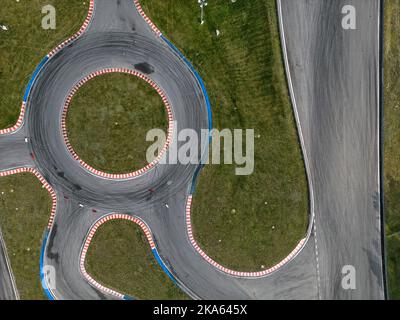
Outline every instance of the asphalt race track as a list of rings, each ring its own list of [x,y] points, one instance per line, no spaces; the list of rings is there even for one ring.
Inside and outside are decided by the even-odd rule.
[[[0,290],[0,299],[13,300],[17,297],[14,289],[15,287],[14,280],[10,271],[10,265],[8,260],[7,262],[7,254],[5,250],[4,242],[2,238],[1,229],[0,232],[0,285],[1,283]]]
[[[314,192],[315,229],[320,293],[321,299],[384,299],[384,288],[381,235],[380,173],[379,156],[379,118],[380,26],[380,1],[371,0],[345,1],[297,1],[283,0],[282,5],[283,25],[288,56],[290,77],[293,85],[292,97],[295,101],[308,158],[309,176]],[[355,6],[357,17],[357,30],[344,30],[341,25],[343,5]],[[356,273],[356,290],[342,290],[342,268],[346,265],[354,266]]]
[[[57,193],[57,211],[45,245],[43,264],[54,267],[56,279],[55,287],[50,290],[51,297],[58,299],[115,299],[113,295],[92,286],[82,274],[79,267],[82,247],[93,224],[103,216],[113,212],[131,214],[142,219],[151,230],[159,255],[179,286],[195,299],[384,299],[384,279],[381,244],[381,218],[379,174],[379,1],[369,0],[347,1],[314,0],[278,1],[284,50],[290,87],[309,178],[311,207],[309,231],[301,251],[285,265],[266,276],[253,278],[235,277],[219,270],[206,261],[194,248],[188,238],[186,224],[186,204],[198,166],[193,165],[171,164],[157,166],[140,176],[124,180],[109,180],[92,174],[73,159],[64,142],[61,127],[62,110],[67,96],[74,85],[87,75],[106,68],[125,68],[142,72],[145,62],[151,71],[146,75],[161,87],[169,99],[177,126],[174,130],[191,128],[197,131],[208,128],[210,119],[207,109],[207,98],[196,76],[181,57],[157,36],[139,13],[132,0],[95,0],[94,16],[84,34],[50,58],[40,71],[30,92],[24,124],[17,132],[0,136],[0,172],[20,167],[35,167]],[[357,30],[342,30],[341,25],[341,7],[349,2],[357,8]],[[341,286],[343,265],[353,265],[357,273],[357,289],[344,291]],[[173,140],[170,149],[183,143]],[[0,298],[11,298],[4,293],[0,289]],[[0,253],[0,272],[4,270]],[[148,189],[156,190],[150,198]]]

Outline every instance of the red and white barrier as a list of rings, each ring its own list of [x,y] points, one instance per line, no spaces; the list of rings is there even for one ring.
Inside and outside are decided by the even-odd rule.
[[[37,170],[33,168],[27,168],[23,167],[25,168],[19,168],[0,172],[0,177],[1,177],[22,173],[31,173],[35,175],[39,180],[42,184],[45,189],[49,192],[52,199],[52,207],[48,225],[49,230],[52,227],[54,220],[56,212],[57,204],[57,197],[55,192],[48,182],[47,182]]]
[[[50,52],[47,55],[48,58],[52,57],[53,55],[59,51],[64,47],[71,43],[85,32],[92,18],[94,9],[94,0],[90,0],[88,13],[86,18],[83,24],[77,33],[72,36],[68,39],[64,41]],[[24,119],[26,108],[26,104],[27,103],[23,102],[21,108],[20,114],[16,124],[12,127],[0,130],[0,135],[13,133],[19,129],[22,126]]]
[[[136,177],[145,173],[154,167],[161,159],[166,152],[172,142],[174,124],[172,110],[166,94],[162,90],[155,82],[143,74],[133,70],[121,68],[108,68],[92,73],[81,80],[76,84],[70,92],[65,102],[61,120],[62,132],[67,148],[75,160],[76,160],[88,171],[98,176],[109,179],[128,179]],[[150,84],[158,93],[161,97],[166,109],[168,117],[168,133],[166,142],[156,158],[144,167],[134,172],[121,174],[112,174],[101,171],[94,168],[81,159],[74,150],[68,138],[66,122],[66,118],[69,106],[75,94],[79,89],[83,85],[88,81],[94,78],[94,77],[110,73],[118,73],[116,72],[130,74],[136,76]]]
[[[149,25],[155,34],[159,37],[163,34],[162,33],[145,13],[143,10],[139,0],[135,0],[133,1],[139,13],[143,18]]]
[[[262,271],[254,272],[245,272],[235,271],[222,266],[216,262],[205,253],[199,246],[194,238],[193,233],[191,222],[191,215],[192,195],[187,197],[186,214],[186,218],[187,232],[189,240],[192,245],[197,252],[209,263],[216,268],[223,272],[233,276],[239,277],[254,278],[266,276],[270,274],[278,269],[294,258],[303,246],[307,239],[302,239],[293,251],[284,259],[280,262],[274,266],[268,269]]]
[[[81,252],[80,263],[80,270],[82,274],[89,283],[96,288],[106,293],[114,296],[118,298],[123,299],[124,295],[118,292],[108,288],[100,284],[91,277],[87,272],[85,266],[85,261],[88,250],[92,240],[96,232],[101,225],[112,220],[127,220],[135,223],[141,227],[146,236],[152,250],[156,247],[150,230],[148,226],[139,218],[124,214],[110,214],[96,221],[90,230],[87,236],[83,247]]]
[[[21,108],[20,114],[16,124],[12,127],[0,130],[0,135],[13,133],[14,132],[16,131],[22,126],[25,114],[26,109],[26,105],[25,102],[23,102]]]
[[[93,15],[94,9],[94,1],[96,0],[90,0],[88,13],[86,18],[83,24],[77,33],[76,33],[72,36],[71,37],[64,41],[55,48],[46,56],[51,57],[66,46],[70,44],[84,33],[89,25]]]

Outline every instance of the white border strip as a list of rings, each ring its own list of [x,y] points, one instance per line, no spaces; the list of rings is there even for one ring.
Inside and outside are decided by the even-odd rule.
[[[317,275],[317,286],[318,296],[320,299],[320,279],[319,264],[318,249],[316,220],[315,209],[314,189],[312,179],[309,160],[307,152],[304,141],[301,124],[299,117],[297,104],[293,86],[288,58],[285,33],[283,21],[282,7],[281,0],[277,0],[278,12],[278,16],[281,39],[282,49],[284,59],[284,63],[288,82],[289,86],[289,91],[295,116],[297,126],[300,140],[301,144],[301,148],[303,153],[307,177],[309,178],[307,180],[309,185],[310,199],[310,212],[311,216],[309,222],[309,226],[307,234],[306,243],[313,232],[315,244],[316,263]]]
[[[187,197],[186,214],[186,219],[187,233],[189,240],[193,247],[200,255],[203,258],[214,267],[223,272],[235,277],[254,278],[258,278],[266,276],[277,270],[283,266],[295,257],[300,251],[303,247],[306,242],[306,238],[302,239],[291,253],[281,261],[277,264],[270,268],[262,271],[254,272],[244,272],[232,270],[221,265],[208,256],[199,246],[194,238],[193,233],[191,222],[191,215],[192,195]]]

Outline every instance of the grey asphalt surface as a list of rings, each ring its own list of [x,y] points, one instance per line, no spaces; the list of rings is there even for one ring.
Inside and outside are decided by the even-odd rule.
[[[309,0],[282,0],[283,25],[285,32],[290,74],[307,153],[309,158],[310,177],[314,188],[316,229],[320,291],[320,299],[384,299],[384,294],[381,238],[379,168],[379,26],[380,1],[374,0],[331,1]],[[352,5],[356,8],[357,30],[345,30],[341,27],[342,9],[343,5]],[[356,271],[356,290],[343,290],[341,285],[342,277],[341,271],[344,265],[353,265]]]
[[[212,299],[332,299],[383,298],[382,261],[380,246],[379,202],[378,123],[377,77],[378,67],[378,1],[350,1],[357,6],[359,31],[343,31],[340,27],[340,12],[342,1],[314,0],[282,1],[283,24],[287,46],[290,71],[309,163],[309,174],[314,187],[315,201],[316,232],[310,234],[304,249],[292,260],[278,271],[264,278],[254,279],[234,278],[217,270],[200,257],[189,242],[186,232],[185,211],[186,199],[196,166],[160,165],[140,177],[123,181],[111,181],[94,176],[79,166],[68,152],[62,139],[60,126],[62,106],[69,91],[82,77],[96,70],[112,67],[134,68],[136,64],[145,62],[153,66],[154,72],[148,75],[167,93],[179,128],[192,128],[198,131],[208,126],[205,99],[193,74],[178,56],[153,34],[145,22],[138,14],[131,0],[96,0],[93,21],[85,34],[50,60],[40,73],[30,94],[24,132],[30,138],[29,148],[20,142],[22,135],[0,136],[0,155],[7,154],[0,162],[0,171],[26,161],[31,166],[30,151],[36,154],[34,165],[55,189],[58,197],[57,213],[45,252],[45,264],[54,266],[56,273],[56,288],[53,292],[57,299],[112,299],[89,285],[79,271],[79,260],[81,248],[92,223],[105,214],[113,212],[130,213],[142,218],[152,230],[160,255],[177,279],[182,288],[194,298]],[[345,291],[340,288],[341,267],[345,264],[355,265],[357,272],[357,290]],[[150,188],[157,190],[150,199],[148,192]]]
[[[57,298],[74,299],[95,299],[108,297],[94,289],[84,281],[78,267],[80,251],[86,235],[92,223],[103,214],[114,212],[130,213],[140,217],[148,223],[153,233],[161,256],[191,296],[202,298],[256,298],[286,296],[285,288],[294,286],[290,281],[282,281],[282,289],[272,293],[267,289],[274,277],[257,280],[235,279],[213,268],[195,252],[188,240],[186,233],[184,210],[189,189],[196,165],[159,165],[153,170],[140,177],[123,181],[111,181],[94,176],[79,166],[66,149],[60,131],[61,109],[65,98],[73,85],[86,75],[100,69],[114,67],[133,68],[137,64],[147,62],[155,71],[148,75],[165,91],[170,101],[178,128],[192,128],[198,131],[209,127],[204,96],[193,74],[177,55],[150,31],[139,34],[131,29],[149,28],[143,19],[137,15],[136,10],[128,1],[96,1],[95,13],[91,26],[84,35],[49,61],[40,74],[31,92],[27,114],[27,127],[31,148],[36,156],[36,166],[57,191],[59,201],[55,224],[51,232],[46,250],[45,263],[54,266],[57,272],[56,289],[54,293]],[[313,297],[314,280],[313,265],[301,271],[301,278]],[[119,16],[124,23],[116,23],[103,17]],[[149,188],[156,190],[149,200]],[[130,23],[128,18],[136,15],[137,19]],[[301,263],[309,264],[310,258]],[[299,297],[305,293],[298,291]],[[170,148],[174,149],[175,140]],[[94,214],[92,208],[99,212]],[[82,210],[79,203],[85,206]]]
[[[13,300],[17,298],[18,293],[14,289],[14,285],[12,276],[11,272],[7,258],[6,248],[4,243],[2,234],[0,228],[0,285],[0,300]]]
[[[34,167],[33,161],[32,161],[27,143],[25,143],[26,132],[26,128],[22,127],[21,129],[14,133],[10,135],[0,135],[0,149],[1,153],[0,160],[0,172],[24,166]]]
[[[29,150],[24,140],[25,134],[25,127],[11,135],[0,135],[0,172],[24,166],[33,166],[32,160],[29,154]],[[13,287],[13,277],[10,271],[11,271],[7,262],[6,245],[2,239],[1,226],[0,227],[0,300],[13,300],[17,298],[18,294]]]

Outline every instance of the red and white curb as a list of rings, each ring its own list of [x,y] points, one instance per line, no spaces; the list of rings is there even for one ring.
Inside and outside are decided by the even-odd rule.
[[[162,33],[145,13],[143,10],[139,0],[133,0],[134,3],[139,13],[143,18],[149,25],[155,34],[159,37],[163,34]]]
[[[55,48],[49,53],[47,55],[48,58],[50,58],[59,51],[63,48],[71,43],[76,39],[83,34],[89,25],[93,15],[94,9],[94,0],[90,0],[88,13],[86,18],[83,24],[77,33],[72,36],[63,42]],[[20,129],[23,123],[26,109],[26,102],[23,102],[21,108],[20,114],[16,124],[12,127],[0,130],[0,135],[8,134],[13,133]]]
[[[62,113],[61,120],[62,134],[68,150],[74,159],[80,163],[85,169],[94,174],[103,178],[112,179],[128,179],[136,177],[145,173],[154,167],[161,159],[166,152],[172,142],[173,132],[174,126],[172,110],[166,94],[162,90],[155,82],[143,74],[133,70],[121,68],[109,68],[94,72],[85,77],[74,86],[67,97]],[[79,89],[83,85],[90,80],[97,76],[103,75],[109,73],[124,73],[136,76],[145,81],[153,87],[161,97],[166,109],[168,117],[168,133],[166,141],[162,149],[154,160],[139,170],[130,173],[118,174],[112,174],[101,171],[94,168],[81,159],[74,150],[68,138],[66,122],[66,118],[69,106],[75,94]]]
[[[80,270],[82,274],[89,283],[96,288],[106,293],[114,296],[118,298],[123,299],[124,295],[118,292],[108,288],[100,284],[91,277],[87,272],[85,266],[85,261],[88,250],[92,240],[96,232],[100,226],[112,220],[125,220],[133,222],[140,226],[141,229],[143,230],[150,245],[151,250],[155,249],[155,244],[153,240],[153,237],[149,228],[141,219],[124,214],[110,214],[98,220],[94,224],[91,228],[87,236],[83,247],[81,252],[80,263]]]
[[[186,219],[187,231],[188,237],[190,242],[194,248],[206,261],[219,270],[230,275],[238,277],[255,278],[266,276],[277,270],[288,262],[296,256],[306,242],[306,238],[302,239],[292,252],[284,259],[280,262],[274,266],[268,269],[262,271],[254,272],[245,272],[235,271],[222,266],[216,262],[205,253],[199,246],[194,238],[192,229],[191,220],[191,215],[192,195],[190,195],[187,200],[186,211]]]
[[[26,104],[27,103],[23,102],[21,108],[20,114],[18,119],[15,125],[12,127],[0,130],[0,135],[9,134],[17,131],[22,126],[24,119],[26,108]]]
[[[48,224],[48,230],[52,227],[54,220],[56,212],[57,204],[57,198],[56,194],[53,189],[50,185],[35,168],[18,168],[6,171],[1,171],[0,173],[0,177],[3,177],[16,174],[25,173],[31,173],[35,175],[39,180],[42,184],[45,189],[50,193],[52,200],[52,207],[50,216]]]
[[[86,18],[83,24],[77,33],[76,33],[72,36],[66,40],[64,41],[51,51],[47,56],[50,58],[66,46],[70,44],[83,34],[86,30],[89,25],[93,15],[94,9],[94,1],[96,0],[90,0],[88,13]]]

